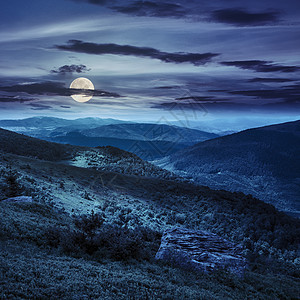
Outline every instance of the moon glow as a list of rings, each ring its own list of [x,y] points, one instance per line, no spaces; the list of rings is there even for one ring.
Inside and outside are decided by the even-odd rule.
[[[87,91],[86,95],[84,92],[79,94],[74,94],[70,96],[75,100],[75,101],[83,103],[89,101],[93,96],[91,92],[89,92],[94,90],[94,86],[92,82],[88,79],[83,77],[82,77],[75,79],[72,83],[71,82],[70,89],[74,89],[87,90]]]

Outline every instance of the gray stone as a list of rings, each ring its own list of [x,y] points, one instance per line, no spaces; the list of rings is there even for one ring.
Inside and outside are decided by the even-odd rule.
[[[167,229],[163,234],[160,247],[156,255],[156,259],[168,262],[185,269],[208,272],[218,269],[225,269],[242,277],[246,266],[246,260],[242,255],[242,247],[224,239],[212,233],[205,231],[197,231],[176,227],[175,228]]]
[[[17,196],[19,197],[14,197],[5,199],[0,202],[11,202],[26,203],[31,203],[33,202],[33,198],[29,196]]]

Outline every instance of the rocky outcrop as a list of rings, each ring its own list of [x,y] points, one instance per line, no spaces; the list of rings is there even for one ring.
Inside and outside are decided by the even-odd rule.
[[[242,277],[246,266],[246,260],[242,255],[242,247],[206,231],[194,231],[189,229],[174,227],[176,228],[167,229],[163,234],[160,247],[156,255],[156,259],[168,262],[185,269],[208,272],[218,269],[225,269],[234,273]]]
[[[26,203],[31,203],[33,202],[33,198],[29,196],[17,196],[19,197],[14,197],[5,199],[0,202],[11,202]]]

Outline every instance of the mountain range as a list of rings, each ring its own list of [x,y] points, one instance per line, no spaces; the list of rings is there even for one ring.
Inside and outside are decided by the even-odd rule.
[[[153,160],[174,153],[179,150],[192,145],[198,142],[217,137],[219,135],[198,130],[165,124],[135,123],[111,119],[87,118],[72,120],[44,117],[37,117],[21,120],[4,120],[0,121],[0,127],[10,130],[46,140],[60,143],[91,147],[111,145],[134,153],[146,160]]]
[[[262,200],[272,204],[282,210],[289,211],[299,215],[300,211],[300,121],[286,123],[268,126],[252,129],[202,142],[177,152],[156,162],[156,164],[201,184],[209,186],[213,188],[235,191],[241,191],[247,194],[251,194]]]

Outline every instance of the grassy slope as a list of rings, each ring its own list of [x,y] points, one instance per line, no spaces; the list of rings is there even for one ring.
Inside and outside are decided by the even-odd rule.
[[[0,253],[0,274],[2,279],[0,283],[0,298],[15,298],[66,299],[75,298],[82,299],[86,298],[93,299],[97,298],[114,299],[185,299],[218,299],[222,298],[241,299],[249,298],[270,299],[296,297],[299,284],[292,278],[287,278],[281,275],[262,275],[252,272],[247,272],[243,280],[232,275],[221,272],[212,275],[202,274],[198,275],[154,262],[140,262],[134,261],[122,262],[112,261],[105,259],[94,261],[87,258],[78,258],[67,256],[55,249],[42,245],[46,238],[41,234],[46,226],[68,226],[71,222],[69,217],[43,204],[16,204],[0,203],[1,220]]]
[[[19,183],[25,186],[25,193],[31,193],[39,204],[14,204],[0,203],[1,274],[4,279],[1,283],[1,298],[18,297],[29,298],[34,296],[68,298],[77,296],[83,299],[87,295],[93,298],[99,297],[127,299],[132,298],[197,299],[244,298],[248,295],[253,298],[275,299],[296,297],[299,286],[295,261],[299,232],[299,222],[278,212],[271,206],[245,195],[221,191],[215,191],[183,182],[146,176],[141,177],[131,174],[123,174],[95,168],[86,168],[10,154],[1,154],[0,159],[0,187],[5,187],[5,175],[10,168],[19,173]],[[72,227],[71,218],[62,211],[79,214],[92,211],[104,212],[109,223],[122,224],[125,218],[129,227],[141,225],[161,231],[168,227],[175,225],[209,230],[234,241],[247,244],[250,252],[262,258],[261,265],[256,261],[243,280],[227,274],[218,273],[214,275],[196,275],[175,269],[173,267],[145,261],[140,262],[134,261],[123,263],[100,258],[93,262],[90,257],[73,258],[45,245],[45,231],[49,226]],[[125,154],[113,149],[104,149],[111,157]],[[264,262],[264,257],[271,256],[272,260],[268,267]],[[282,269],[271,269],[274,263],[279,263]]]

